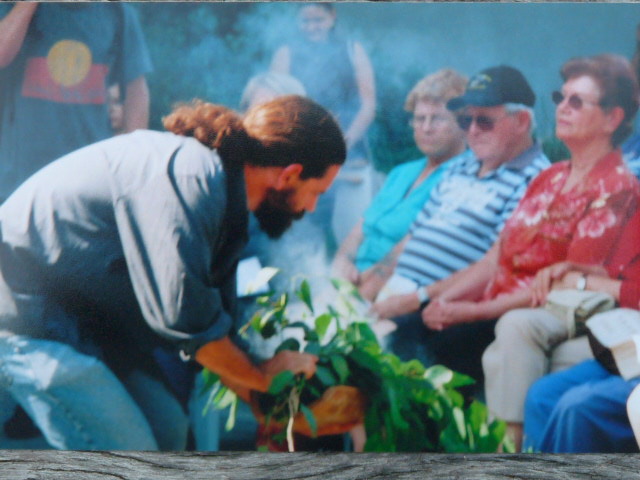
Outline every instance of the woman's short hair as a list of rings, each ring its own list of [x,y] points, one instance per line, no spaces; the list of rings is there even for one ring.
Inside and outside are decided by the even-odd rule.
[[[449,100],[464,94],[468,79],[454,70],[449,68],[445,68],[429,75],[417,82],[408,95],[405,102],[404,109],[409,112],[413,112],[418,102],[423,101],[445,103]]]
[[[266,89],[272,92],[274,97],[285,95],[299,95],[304,96],[306,93],[305,89],[301,82],[294,77],[288,74],[276,72],[265,72],[253,76],[248,82],[242,94],[240,102],[240,106],[243,110],[249,108],[252,104],[252,100],[259,88]]]
[[[615,54],[603,54],[591,57],[582,57],[570,59],[562,67],[560,73],[564,81],[581,76],[587,76],[593,79],[599,86],[601,90],[600,106],[604,109],[609,109],[620,106],[624,112],[624,118],[619,126],[612,134],[611,142],[614,147],[619,146],[633,130],[633,121],[638,110],[639,100],[639,92],[638,81],[630,63],[626,58]]]
[[[243,116],[225,107],[195,100],[190,103],[177,106],[172,113],[162,120],[167,131],[180,135],[193,137],[209,148],[217,150],[226,168],[239,168],[246,164],[265,167],[284,167],[296,163],[303,165],[301,178],[322,177],[331,165],[342,165],[346,157],[346,146],[342,132],[335,118],[324,108],[308,98],[295,95],[285,95],[253,107]]]

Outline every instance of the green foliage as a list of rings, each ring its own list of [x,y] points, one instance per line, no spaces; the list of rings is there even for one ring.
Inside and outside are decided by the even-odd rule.
[[[489,421],[487,407],[476,400],[467,399],[456,389],[472,384],[473,380],[439,365],[426,368],[416,359],[405,363],[391,353],[383,351],[366,318],[359,315],[357,305],[361,300],[354,286],[342,280],[332,280],[333,285],[337,292],[337,301],[328,310],[314,318],[311,292],[307,282],[303,281],[294,293],[307,306],[311,322],[300,321],[290,322],[287,309],[290,296],[286,294],[265,296],[258,299],[260,309],[249,324],[266,338],[287,328],[303,329],[305,345],[292,338],[284,340],[276,351],[293,350],[315,353],[319,358],[316,374],[310,380],[286,370],[275,376],[267,393],[258,395],[258,404],[267,421],[272,420],[285,424],[299,411],[306,417],[313,432],[317,432],[317,425],[310,408],[328,388],[337,385],[350,385],[356,387],[366,396],[368,403],[365,418],[367,440],[364,451],[391,452],[495,452],[500,444],[508,450],[510,445],[505,442],[506,423],[499,421]],[[230,402],[221,392],[227,390],[215,382],[216,377],[205,371],[205,388],[213,393],[208,396],[217,408]]]

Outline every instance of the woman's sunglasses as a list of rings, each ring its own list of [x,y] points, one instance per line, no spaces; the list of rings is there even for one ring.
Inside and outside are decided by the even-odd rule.
[[[579,96],[577,94],[573,94],[568,97],[566,97],[559,91],[553,91],[552,94],[552,100],[555,105],[559,105],[567,98],[567,102],[570,107],[575,110],[580,110],[584,104],[598,105],[598,102],[591,102],[583,99]]]
[[[479,115],[475,116],[463,114],[456,116],[457,123],[462,130],[467,131],[470,129],[471,125],[474,121],[478,129],[484,132],[491,131],[494,127],[497,122],[505,116],[497,118],[492,118],[488,116],[484,115]]]

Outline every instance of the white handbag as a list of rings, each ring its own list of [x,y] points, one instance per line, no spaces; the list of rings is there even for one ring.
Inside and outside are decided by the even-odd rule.
[[[606,293],[594,291],[571,289],[563,289],[561,290],[553,290],[549,294],[544,308],[552,313],[566,324],[568,333],[568,338],[572,338],[586,333],[586,328],[585,323],[588,318],[597,313],[604,312],[615,308],[616,304],[614,297]]]

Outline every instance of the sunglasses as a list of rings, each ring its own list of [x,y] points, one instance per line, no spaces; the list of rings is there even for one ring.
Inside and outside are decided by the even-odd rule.
[[[575,110],[580,110],[584,104],[599,105],[599,102],[591,102],[583,99],[579,96],[577,94],[573,94],[568,97],[566,97],[559,91],[553,91],[552,94],[552,100],[555,105],[559,105],[567,98],[567,102],[570,107]]]
[[[474,122],[479,130],[485,132],[492,131],[498,121],[507,116],[507,115],[498,118],[494,118],[484,115],[479,115],[475,116],[463,114],[456,116],[457,123],[462,130],[467,131],[470,129],[472,123]]]

